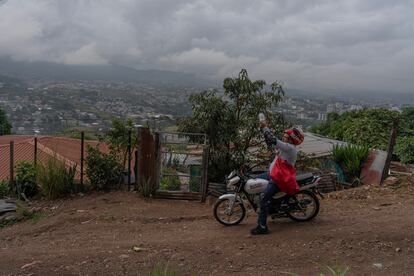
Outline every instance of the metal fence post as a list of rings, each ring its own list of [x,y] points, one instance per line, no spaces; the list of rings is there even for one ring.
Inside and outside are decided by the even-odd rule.
[[[130,191],[131,181],[131,153],[131,138],[132,134],[131,130],[129,130],[128,135],[128,191]]]
[[[202,185],[203,185],[202,195],[201,202],[205,203],[207,197],[209,181],[208,180],[208,172],[209,154],[209,146],[205,146],[203,150],[203,176],[202,181],[203,181]]]
[[[138,178],[138,149],[136,149],[134,153],[135,160],[134,165],[134,170],[135,180],[134,184],[135,188],[133,189],[137,190],[138,188],[138,180],[137,182]]]
[[[84,171],[84,133],[82,130],[81,135],[81,151],[80,168],[80,184],[83,185]]]
[[[34,164],[36,167],[37,163],[38,151],[37,147],[38,143],[38,139],[36,135],[34,138]]]
[[[9,153],[10,153],[9,157],[10,165],[10,176],[9,178],[10,186],[13,185],[14,181],[14,141],[10,141],[10,148]]]

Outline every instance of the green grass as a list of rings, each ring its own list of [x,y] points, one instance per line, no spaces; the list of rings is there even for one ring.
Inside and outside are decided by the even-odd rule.
[[[0,222],[0,229],[10,226],[18,222],[18,220],[7,220],[9,221],[4,221]]]
[[[42,219],[46,217],[46,214],[43,212],[37,212],[33,213],[30,217],[31,222],[34,224],[38,222]]]
[[[148,276],[179,276],[179,274],[171,271],[168,267],[168,264],[164,266],[160,265],[156,265],[151,272],[148,273]]]
[[[321,276],[329,275],[333,276],[345,276],[349,269],[349,267],[345,266],[340,266],[338,265],[334,267],[331,267],[326,265],[325,268],[329,274],[325,274],[321,272],[316,275]]]
[[[316,275],[319,276],[346,276],[347,272],[349,271],[349,267],[348,266],[336,265],[334,267],[326,265],[323,265],[323,268],[324,272],[322,271],[317,273]],[[294,276],[300,276],[300,274],[288,272],[285,272],[283,273],[289,275]],[[324,274],[327,273],[329,274]]]

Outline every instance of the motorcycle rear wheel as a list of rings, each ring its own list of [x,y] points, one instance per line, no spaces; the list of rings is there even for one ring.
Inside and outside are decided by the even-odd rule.
[[[303,222],[311,220],[316,217],[319,212],[320,205],[319,200],[315,194],[309,191],[301,191],[296,194],[292,197],[296,197],[296,198],[299,203],[301,210],[287,212],[288,217],[293,220],[299,222]],[[310,208],[312,209],[308,209],[308,207]],[[299,215],[302,214],[304,215]]]
[[[214,208],[214,216],[217,221],[222,224],[226,226],[231,226],[239,224],[244,218],[246,214],[246,210],[242,202],[241,202],[237,200],[234,204],[233,208],[230,214],[230,210],[232,202],[233,201],[228,198],[222,198],[224,199],[220,199],[215,203]]]

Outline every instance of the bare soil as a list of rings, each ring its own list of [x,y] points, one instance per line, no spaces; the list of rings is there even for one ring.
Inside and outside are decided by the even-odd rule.
[[[137,194],[124,192],[99,193],[73,199],[50,202],[36,202],[37,206],[43,206],[43,216],[0,229],[0,275],[148,275],[158,269],[183,275],[315,275],[320,272],[330,275],[327,267],[348,267],[348,275],[414,275],[414,184],[394,183],[384,188],[374,187],[364,187],[331,194],[321,202],[321,212],[315,220],[305,223],[297,223],[284,218],[269,222],[271,234],[263,236],[249,236],[249,230],[255,226],[256,217],[254,213],[249,213],[249,217],[238,226],[225,227],[216,222],[212,215],[212,206],[195,202],[141,199]]]

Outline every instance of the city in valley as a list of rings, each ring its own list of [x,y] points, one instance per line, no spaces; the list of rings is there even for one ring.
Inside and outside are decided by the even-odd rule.
[[[178,118],[191,115],[191,106],[188,100],[190,95],[209,89],[216,89],[222,94],[220,85],[205,87],[187,85],[177,86],[147,82],[142,83],[101,80],[81,80],[73,81],[39,80],[27,82],[17,78],[0,75],[0,107],[5,110],[13,127],[13,134],[58,134],[73,130],[84,130],[94,133],[101,133],[111,126],[111,118],[131,118],[136,125],[148,125],[157,129],[164,129],[175,125]],[[376,99],[368,100],[355,97],[325,96],[321,93],[317,94],[294,90],[287,88],[283,100],[273,111],[281,113],[291,121],[305,128],[327,119],[327,113],[332,112],[342,113],[347,111],[375,107],[383,107],[393,110],[399,110],[405,105],[385,98],[381,100]]]

